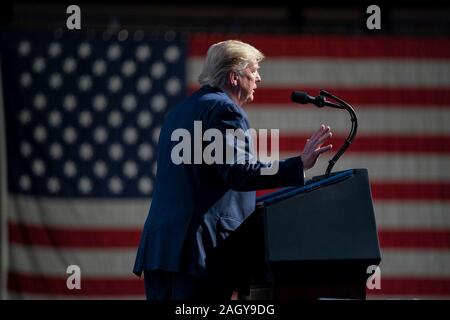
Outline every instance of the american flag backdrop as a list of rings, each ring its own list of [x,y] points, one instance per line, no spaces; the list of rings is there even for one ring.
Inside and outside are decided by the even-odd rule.
[[[323,123],[330,124],[335,134],[332,142],[336,150],[347,135],[350,121],[346,111],[320,109],[292,104],[289,99],[292,90],[303,90],[315,96],[323,88],[352,104],[359,118],[359,131],[354,143],[335,166],[334,171],[350,168],[368,168],[371,182],[382,254],[381,273],[381,290],[367,290],[369,298],[450,298],[450,125],[450,40],[438,37],[302,36],[265,36],[156,33],[143,34],[139,32],[104,38],[100,35],[24,33],[16,32],[3,35],[1,52],[4,111],[6,128],[8,187],[7,193],[8,245],[9,257],[8,288],[9,298],[144,298],[143,281],[131,273],[140,234],[150,204],[155,169],[156,142],[165,111],[195,89],[206,51],[210,44],[228,38],[238,38],[259,48],[267,57],[261,65],[262,82],[256,91],[254,103],[246,106],[252,127],[280,129],[281,158],[299,153],[309,135]],[[66,286],[68,265],[78,265],[81,269],[81,290],[69,290]],[[314,169],[307,173],[308,177],[324,173],[331,153],[322,157]]]
[[[6,34],[3,39],[2,61],[7,142],[9,261],[8,288],[11,298],[67,298],[71,297],[102,298],[143,298],[143,282],[132,274],[133,262],[142,227],[150,204],[156,167],[154,159],[161,124],[166,110],[185,96],[186,40],[172,33],[147,35],[137,33],[130,37],[113,37],[106,40],[101,37],[69,33],[63,34],[17,33]],[[68,290],[66,286],[66,270],[69,265],[78,265],[81,271],[81,290]]]

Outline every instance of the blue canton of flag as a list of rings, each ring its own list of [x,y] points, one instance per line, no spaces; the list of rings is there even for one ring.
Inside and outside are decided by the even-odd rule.
[[[139,31],[127,37],[121,33],[116,37],[69,32],[63,34],[39,32],[9,32],[1,35],[2,78],[6,128],[8,183],[7,208],[8,252],[8,297],[18,299],[64,299],[68,297],[108,299],[112,298],[133,299],[144,297],[143,282],[131,272],[141,231],[150,204],[156,170],[156,149],[161,125],[167,110],[185,97],[187,39],[173,33],[147,35]],[[67,268],[71,265],[78,266],[81,271],[81,290],[71,290],[66,286]]]
[[[2,54],[3,64],[4,94],[7,134],[8,173],[9,189],[11,193],[62,197],[66,196],[85,197],[147,197],[151,195],[156,168],[155,153],[161,124],[166,110],[185,97],[186,41],[177,35],[146,36],[138,33],[127,39],[112,38],[106,41],[99,36],[87,36],[68,32],[62,35],[55,35],[32,33],[15,33],[4,36]]]

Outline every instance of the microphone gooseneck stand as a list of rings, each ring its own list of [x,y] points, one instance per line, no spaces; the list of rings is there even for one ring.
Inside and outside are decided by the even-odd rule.
[[[323,101],[323,106],[328,106],[341,109],[346,109],[350,113],[351,121],[351,127],[350,132],[348,136],[345,140],[343,144],[333,157],[333,158],[329,160],[329,164],[326,171],[326,176],[330,176],[333,167],[346,150],[352,143],[356,135],[357,130],[358,126],[356,113],[350,104],[339,98],[324,90],[321,90],[319,97],[322,97]],[[324,97],[330,98],[336,101],[338,103],[331,103],[326,101]]]

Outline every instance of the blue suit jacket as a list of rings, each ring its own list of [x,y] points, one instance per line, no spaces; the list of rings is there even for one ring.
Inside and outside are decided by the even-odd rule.
[[[139,275],[145,270],[162,270],[187,273],[199,276],[206,276],[206,258],[211,249],[215,247],[243,222],[255,209],[255,190],[303,184],[303,170],[300,156],[280,161],[278,172],[274,175],[260,175],[260,169],[267,165],[262,163],[226,164],[174,164],[171,159],[172,148],[180,142],[171,140],[171,135],[174,130],[180,128],[187,129],[194,137],[194,121],[202,121],[202,129],[216,128],[223,132],[227,129],[250,129],[245,111],[237,105],[222,91],[208,86],[204,86],[179,105],[171,109],[166,118],[160,133],[157,160],[157,173],[151,206],[142,234],[133,272]]]

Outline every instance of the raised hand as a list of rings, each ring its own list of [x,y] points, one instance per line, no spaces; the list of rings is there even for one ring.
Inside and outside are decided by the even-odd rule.
[[[332,145],[330,144],[322,147],[322,144],[332,137],[331,128],[322,124],[319,130],[317,131],[307,140],[302,153],[300,156],[302,160],[304,170],[312,168],[315,164],[319,155],[332,149]]]

